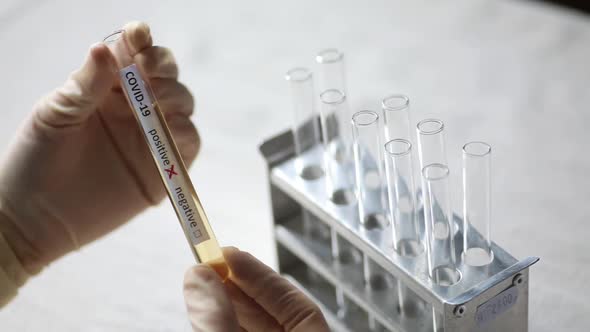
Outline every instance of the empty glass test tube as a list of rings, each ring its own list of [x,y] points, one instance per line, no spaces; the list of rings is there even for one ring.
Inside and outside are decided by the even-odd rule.
[[[316,55],[316,59],[319,69],[319,91],[321,92],[332,89],[341,91],[345,95],[347,95],[344,55],[342,52],[334,48],[326,49],[321,51]]]
[[[357,199],[359,220],[366,230],[379,230],[381,236],[379,245],[384,249],[388,247],[391,241],[388,233],[384,231],[387,226],[385,196],[382,151],[383,147],[380,134],[382,128],[378,114],[372,111],[364,110],[355,113],[352,117],[353,145],[355,167],[356,187],[355,192]],[[381,290],[389,286],[388,277],[384,271],[364,253],[363,258],[363,272],[365,284],[369,289]],[[374,320],[369,314],[369,321]]]
[[[414,169],[412,159],[412,145],[408,140],[402,139],[393,139],[385,144],[385,159],[387,183],[389,212],[389,218],[392,225],[393,241],[394,248],[399,255],[406,256],[414,256],[419,254],[423,251],[422,238],[422,229],[416,216],[415,203],[415,190],[413,174]]]
[[[448,180],[449,178],[449,168],[445,165],[436,163],[425,166],[421,172],[426,186],[424,189],[425,195],[424,211],[426,224],[426,245],[429,275],[433,282],[442,286],[448,286],[458,282],[460,278],[460,274],[456,267],[456,262],[454,240],[455,231],[454,226]]]
[[[465,264],[473,266],[481,266],[489,264],[493,259],[493,253],[491,247],[490,225],[491,219],[491,147],[487,144],[483,142],[471,142],[463,145],[463,220],[464,224],[463,231],[463,257]]]
[[[426,185],[424,189],[425,194],[424,211],[426,226],[426,245],[429,276],[432,282],[440,286],[449,286],[457,283],[462,276],[456,267],[456,262],[454,240],[454,224],[452,220],[452,213],[448,180],[449,176],[449,168],[445,165],[436,163],[428,165],[422,169],[424,181]],[[432,311],[434,331],[438,331],[443,326],[441,313],[437,311],[433,307]]]
[[[385,202],[383,162],[382,158],[381,127],[379,120],[379,115],[373,111],[364,110],[355,113],[352,117],[353,147],[355,168],[356,186],[355,192],[357,198],[359,217],[360,222],[369,229],[382,227],[383,222],[377,222],[377,217],[384,220]]]
[[[195,190],[179,152],[166,123],[163,114],[151,89],[141,70],[134,62],[129,52],[124,30],[118,30],[106,37],[103,41],[114,55],[118,66],[121,86],[145,139],[168,195],[197,262],[208,263],[224,280],[229,274],[229,269]]]
[[[446,150],[446,145],[444,133],[444,124],[441,120],[435,119],[427,119],[420,121],[417,125],[417,133],[419,153],[420,169],[422,169],[426,166],[432,164],[440,164],[447,165]]]
[[[351,132],[349,123],[350,117],[345,94],[341,91],[336,89],[329,89],[320,94],[321,105],[320,115],[322,134],[326,190],[327,197],[336,205],[348,205],[354,203],[354,178],[352,156]],[[331,228],[331,252],[333,260],[338,264],[347,264],[346,257],[353,257],[352,253],[354,249],[338,235],[334,228]],[[349,310],[347,300],[341,287],[336,287],[336,300],[338,308],[337,316],[342,318],[348,314]]]
[[[404,139],[411,142],[410,125],[410,117],[409,113],[410,105],[410,101],[407,96],[400,94],[395,94],[385,97],[382,101],[382,110],[383,116],[385,141],[388,142],[394,139]]]
[[[335,89],[330,89],[321,93],[320,97],[321,103],[320,113],[322,133],[322,138],[324,146],[324,165],[326,176],[326,186],[327,194],[334,203],[340,205],[346,205],[354,202],[354,177],[352,151],[352,142],[350,126],[350,112],[347,103],[346,96],[342,91]]]
[[[316,180],[323,175],[323,170],[321,165],[323,156],[321,156],[319,161],[311,156],[303,156],[304,152],[320,145],[319,122],[317,110],[315,106],[316,98],[314,88],[312,72],[306,68],[298,67],[287,71],[285,78],[289,86],[293,108],[293,118],[292,129],[296,159],[295,164],[297,174],[304,181]],[[308,210],[302,207],[301,215],[303,235],[310,242],[319,240],[328,245],[331,244],[330,238],[331,234],[330,228],[325,224],[319,220]],[[307,269],[308,278],[317,283],[322,278],[312,269]]]
[[[423,205],[426,199],[424,189],[426,186],[422,172],[425,166],[436,163],[447,165],[446,150],[446,144],[444,130],[444,124],[441,120],[435,119],[424,119],[418,123],[416,128],[417,134],[417,139],[419,162],[419,171],[418,176],[420,180],[421,188],[421,196],[422,202],[418,202]]]
[[[392,240],[394,249],[398,255],[406,257],[414,257],[424,252],[422,228],[416,215],[415,206],[415,191],[413,175],[412,150],[412,144],[406,139],[393,139],[385,144],[385,165],[387,181],[389,212],[389,219],[392,226]],[[405,315],[411,315],[416,312],[423,301],[398,280],[397,285],[398,300],[400,312]]]
[[[290,89],[293,108],[293,121],[292,130],[294,137],[295,154],[299,157],[307,150],[320,144],[320,137],[318,115],[315,105],[316,98],[312,72],[306,68],[297,67],[288,71],[285,76]],[[304,180],[313,180],[322,176],[323,172],[321,165],[316,161],[308,159],[298,158],[296,161],[297,172]]]

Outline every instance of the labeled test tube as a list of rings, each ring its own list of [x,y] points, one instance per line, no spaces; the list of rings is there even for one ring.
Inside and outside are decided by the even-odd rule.
[[[463,231],[463,257],[465,264],[473,266],[483,266],[489,264],[493,259],[493,253],[491,249],[490,223],[491,221],[491,147],[487,144],[483,142],[471,142],[463,145],[463,212],[464,216],[463,220],[464,224]]]
[[[103,41],[113,53],[118,67],[121,86],[145,139],[170,200],[196,260],[208,264],[224,279],[229,276],[229,269],[192,183],[180,154],[171,134],[154,94],[140,68],[134,63],[129,51],[124,30],[118,30],[106,37]]]
[[[400,94],[393,94],[386,97],[382,100],[382,110],[383,116],[385,141],[388,142],[394,139],[404,139],[411,142],[409,108],[410,110],[410,101],[407,96]]]

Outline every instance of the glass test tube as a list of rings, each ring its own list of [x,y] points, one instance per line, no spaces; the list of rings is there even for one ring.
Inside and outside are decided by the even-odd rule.
[[[321,92],[331,89],[339,90],[345,95],[347,95],[345,71],[344,54],[337,49],[332,48],[330,49],[325,49],[319,52],[316,56],[316,61],[319,65],[319,87]]]
[[[290,70],[286,73],[285,78],[288,83],[290,90],[293,108],[293,119],[292,130],[294,138],[294,145],[296,158],[295,163],[296,170],[301,179],[310,181],[317,179],[323,175],[323,167],[314,159],[301,157],[304,152],[320,144],[319,124],[317,110],[315,106],[316,97],[314,88],[312,72],[306,68],[297,67]],[[302,213],[304,234],[311,240],[314,238],[329,239],[329,228],[322,223],[317,221],[307,210],[303,209]]]
[[[463,251],[464,249],[463,258],[466,264],[473,266],[481,266],[489,264],[493,259],[493,253],[491,249],[490,224],[491,220],[491,147],[487,144],[483,142],[471,142],[463,145],[463,209],[464,219],[463,238],[464,242]]]
[[[382,100],[382,113],[383,111],[385,141],[388,142],[394,139],[404,139],[411,142],[409,109],[410,107],[410,101],[407,96],[399,94],[394,94],[389,96],[388,96]]]
[[[416,217],[415,204],[415,191],[413,175],[412,149],[412,145],[408,140],[402,139],[393,139],[385,144],[385,159],[388,195],[389,215],[393,233],[393,245],[397,253],[403,256],[414,256],[419,254],[423,251],[421,229]]]
[[[447,165],[444,130],[444,124],[441,120],[435,119],[426,119],[421,121],[417,125],[417,131],[419,154],[420,168],[421,170],[428,165],[437,163]]]
[[[355,166],[356,187],[355,192],[357,199],[359,219],[365,229],[383,231],[388,224],[385,215],[385,197],[382,154],[381,127],[379,116],[376,112],[364,110],[355,113],[352,117],[353,147]],[[363,269],[364,281],[367,288],[375,290],[381,290],[389,286],[388,277],[384,271],[365,254],[363,254]],[[390,245],[388,236],[383,236],[381,245],[383,249]],[[369,321],[373,323],[374,318],[369,315]],[[389,235],[384,232],[381,235]]]
[[[192,183],[180,154],[167,125],[162,112],[152,91],[140,68],[135,64],[129,52],[124,30],[118,30],[106,37],[103,41],[114,55],[119,69],[120,82],[124,93],[143,134],[168,195],[196,260],[208,264],[224,279],[229,276],[229,269]]]
[[[338,205],[347,205],[354,202],[354,181],[352,167],[352,142],[349,124],[351,114],[348,108],[345,81],[344,58],[342,53],[335,49],[327,49],[317,53],[316,60],[318,64],[320,100],[321,102],[320,115],[322,131],[322,137],[324,144],[324,167],[326,175],[326,190],[331,201]],[[347,256],[354,257],[350,254],[354,251],[342,238],[341,240],[336,231],[332,228],[331,232],[332,250],[332,257],[340,264],[345,264]],[[341,288],[336,288],[336,297],[338,308],[338,316],[342,318],[349,312],[349,306]]]
[[[456,267],[456,262],[454,242],[454,229],[452,219],[451,205],[448,180],[449,174],[449,170],[446,165],[434,163],[426,166],[421,172],[426,184],[424,189],[425,195],[424,211],[426,224],[426,240],[427,256],[429,276],[432,282],[440,286],[449,286],[455,284],[460,280],[461,276]],[[434,331],[439,331],[443,326],[443,322],[441,313],[432,308],[433,326]]]
[[[292,128],[294,139],[295,155],[300,156],[304,152],[320,143],[319,124],[317,118],[317,111],[315,105],[316,95],[315,95],[312,72],[306,68],[293,68],[286,73],[285,78],[289,84],[293,108],[293,123]],[[320,165],[314,164],[309,160],[298,158],[296,162],[297,172],[303,179],[312,180],[321,176],[323,172]]]
[[[383,218],[382,214],[384,211],[385,196],[383,186],[384,178],[383,173],[382,146],[380,134],[380,130],[379,115],[375,112],[366,110],[357,112],[352,116],[353,147],[355,167],[356,187],[355,193],[357,198],[359,216],[360,222],[368,229],[379,227],[380,223],[371,222],[376,217]]]
[[[321,105],[320,116],[324,149],[324,163],[326,192],[330,200],[337,205],[348,205],[354,203],[354,178],[352,161],[352,146],[350,137],[349,118],[349,111],[344,93],[336,89],[329,89],[320,94]],[[346,257],[353,257],[352,250],[333,228],[330,231],[332,259],[338,264],[347,264]],[[337,317],[343,318],[348,312],[347,300],[341,288],[336,287],[336,300],[338,307]]]
[[[414,257],[424,252],[422,229],[418,223],[415,208],[415,191],[413,175],[414,171],[412,159],[412,144],[406,139],[393,139],[385,144],[385,159],[388,195],[389,217],[392,227],[394,249],[399,255],[407,257]],[[422,300],[418,297],[402,283],[398,281],[397,288],[400,313],[410,316],[417,312]]]
[[[428,165],[421,171],[426,184],[425,191],[425,205],[424,209],[426,224],[426,244],[429,274],[433,282],[442,286],[449,286],[459,281],[460,275],[456,267],[456,262],[454,240],[454,236],[455,232],[452,217],[451,204],[448,179],[449,177],[449,168],[445,165],[436,163]]]
[[[352,169],[352,143],[350,125],[350,114],[345,95],[342,91],[334,89],[330,89],[323,92],[320,96],[321,104],[320,113],[322,132],[322,137],[324,145],[324,164],[326,175],[327,192],[333,202],[340,205],[350,204],[354,199],[353,195],[354,183],[354,175]]]

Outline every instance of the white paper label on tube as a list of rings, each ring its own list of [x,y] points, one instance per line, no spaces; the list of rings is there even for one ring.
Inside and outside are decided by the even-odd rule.
[[[180,170],[181,166],[171,149],[171,143],[168,139],[148,93],[144,82],[136,65],[133,64],[120,70],[120,78],[133,109],[136,114],[151,151],[153,157],[157,164],[157,168],[164,181],[173,204],[187,231],[193,244],[198,244],[209,239],[209,235],[200,217],[197,205],[191,191],[190,180],[186,174]]]

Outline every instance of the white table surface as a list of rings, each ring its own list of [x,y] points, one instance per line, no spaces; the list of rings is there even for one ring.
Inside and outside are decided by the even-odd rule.
[[[295,65],[312,66],[315,52],[324,47],[339,47],[346,52],[351,100],[353,108],[377,108],[381,97],[390,92],[405,92],[413,98],[413,122],[428,116],[440,117],[446,122],[450,164],[454,177],[455,202],[458,207],[460,146],[468,140],[486,140],[494,147],[494,210],[493,239],[519,258],[536,254],[542,261],[531,269],[530,331],[584,331],[590,324],[589,284],[590,276],[590,203],[590,169],[589,140],[590,20],[583,15],[526,1],[475,0],[453,1],[231,1],[100,1],[1,0],[0,7],[0,94],[3,106],[0,115],[0,151],[4,151],[17,126],[38,97],[61,83],[81,62],[88,46],[129,19],[142,19],[151,24],[155,42],[172,48],[180,65],[182,80],[193,90],[197,101],[195,120],[203,134],[203,151],[191,173],[221,243],[246,249],[274,267],[275,260],[264,162],[256,150],[259,142],[288,126],[291,115],[283,73]],[[57,261],[23,287],[18,298],[0,312],[0,331],[189,331],[181,291],[183,272],[193,262],[171,208],[167,202],[144,213],[105,238]]]

